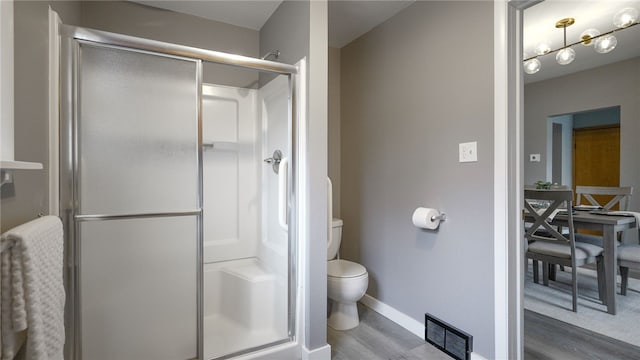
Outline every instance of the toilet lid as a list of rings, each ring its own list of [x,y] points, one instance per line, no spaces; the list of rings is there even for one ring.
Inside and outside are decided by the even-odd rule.
[[[327,268],[327,272],[328,276],[333,277],[342,277],[340,278],[357,277],[366,274],[366,268],[360,264],[345,260],[340,259],[328,261]]]

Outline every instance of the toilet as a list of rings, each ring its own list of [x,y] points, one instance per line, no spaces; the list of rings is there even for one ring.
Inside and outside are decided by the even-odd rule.
[[[361,299],[367,290],[368,284],[368,274],[365,267],[357,263],[341,259],[334,259],[338,252],[341,241],[343,223],[341,219],[332,219],[332,230],[328,240],[327,251],[328,297],[331,301],[331,312],[328,319],[328,326],[336,330],[349,330],[359,325],[359,317],[357,307],[357,301]]]

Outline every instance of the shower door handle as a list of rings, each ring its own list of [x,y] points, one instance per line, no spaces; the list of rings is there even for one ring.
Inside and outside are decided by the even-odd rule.
[[[288,202],[288,158],[282,158],[279,163],[278,180],[278,220],[280,227],[284,230],[288,232],[287,216]]]

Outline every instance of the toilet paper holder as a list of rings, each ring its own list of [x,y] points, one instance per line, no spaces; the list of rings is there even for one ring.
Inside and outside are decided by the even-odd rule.
[[[415,209],[411,218],[414,226],[423,229],[432,230],[436,230],[439,226],[441,222],[447,218],[445,213],[433,208],[419,207]]]
[[[431,221],[435,221],[437,220],[441,221],[445,221],[446,219],[447,218],[445,213],[440,213],[439,215],[433,216],[431,217]]]

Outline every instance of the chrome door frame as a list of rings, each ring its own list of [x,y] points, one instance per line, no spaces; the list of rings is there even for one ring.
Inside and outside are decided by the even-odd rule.
[[[289,224],[288,241],[289,255],[288,260],[289,276],[288,296],[289,306],[288,311],[289,341],[295,341],[297,331],[296,327],[298,262],[297,229],[296,219],[297,207],[296,195],[298,187],[297,170],[297,137],[296,96],[293,84],[294,76],[298,74],[298,67],[291,65],[238,55],[214,51],[68,25],[61,25],[59,30],[61,39],[60,64],[61,91],[60,98],[60,213],[65,229],[65,286],[67,297],[65,308],[66,337],[65,358],[80,359],[80,324],[81,316],[78,312],[80,299],[79,282],[79,245],[76,240],[79,223],[85,221],[171,216],[197,216],[197,327],[197,359],[204,359],[203,328],[204,303],[203,222],[202,216],[203,194],[202,124],[202,62],[210,62],[288,76],[289,86],[289,147],[291,159],[288,190],[291,205],[287,215]],[[79,43],[116,48],[197,62],[198,144],[198,208],[166,213],[123,214],[115,215],[78,215],[78,147],[77,114],[79,55]],[[239,355],[286,342],[282,340],[233,354]]]

